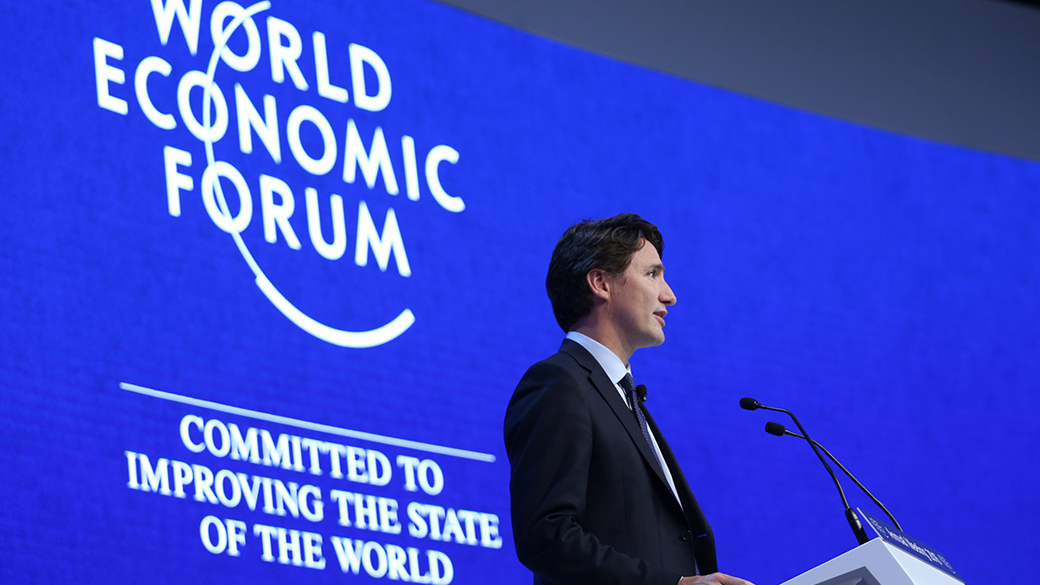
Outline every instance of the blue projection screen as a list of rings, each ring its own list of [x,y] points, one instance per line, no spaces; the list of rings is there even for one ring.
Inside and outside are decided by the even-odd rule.
[[[4,2],[0,50],[0,389],[0,579],[4,582],[311,582],[526,583],[531,579],[513,553],[501,419],[514,386],[528,365],[556,351],[561,338],[542,285],[549,255],[562,230],[579,219],[636,211],[664,232],[669,280],[677,295],[663,347],[638,351],[632,367],[651,390],[649,403],[716,532],[721,570],[764,584],[781,582],[855,546],[834,487],[805,445],[761,432],[769,417],[737,408],[742,395],[790,409],[893,510],[908,533],[943,553],[968,581],[1026,575],[1040,554],[1035,534],[1040,356],[1040,165],[852,125],[619,63],[422,0],[220,3],[207,0],[138,0],[134,2]],[[864,497],[850,491],[854,503],[879,516]]]

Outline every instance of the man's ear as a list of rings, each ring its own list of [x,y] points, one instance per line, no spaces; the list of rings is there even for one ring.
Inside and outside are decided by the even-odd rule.
[[[610,275],[601,269],[593,269],[587,273],[586,278],[593,297],[604,301],[609,300],[611,288]]]

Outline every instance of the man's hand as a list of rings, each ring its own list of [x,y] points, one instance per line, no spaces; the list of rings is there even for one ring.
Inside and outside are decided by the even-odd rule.
[[[679,581],[678,585],[753,585],[751,582],[721,573],[714,573],[704,576],[698,576],[684,577]]]

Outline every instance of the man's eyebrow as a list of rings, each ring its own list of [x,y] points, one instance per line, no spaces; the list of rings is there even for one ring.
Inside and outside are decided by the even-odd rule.
[[[651,271],[649,270],[657,271],[662,273],[666,270],[662,263],[656,263],[652,265],[646,270]]]

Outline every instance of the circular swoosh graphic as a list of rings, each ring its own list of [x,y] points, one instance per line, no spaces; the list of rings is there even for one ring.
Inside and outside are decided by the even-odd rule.
[[[366,331],[347,331],[328,326],[308,316],[294,305],[279,291],[262,270],[243,241],[238,229],[229,225],[229,232],[242,256],[254,274],[256,284],[272,304],[288,319],[303,330],[317,338],[335,345],[354,348],[367,348],[384,344],[398,337],[415,322],[415,317],[411,310],[406,308],[394,319],[378,328]],[[212,91],[217,65],[229,39],[234,31],[252,16],[271,7],[271,2],[264,0],[242,10],[218,38],[214,38],[215,46],[207,67],[203,98],[203,127],[205,134],[204,144],[208,166],[213,167],[216,163],[213,146],[211,117]],[[229,224],[234,224],[219,178],[212,183],[221,214],[229,220]]]

